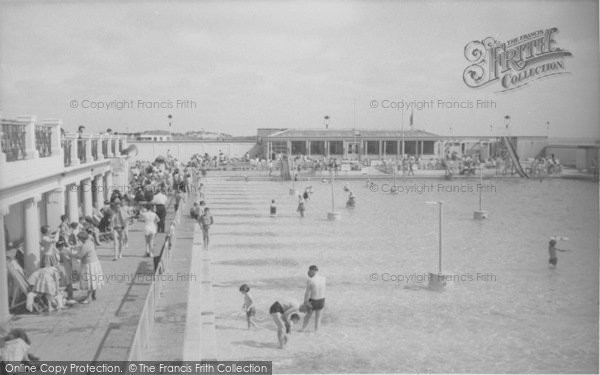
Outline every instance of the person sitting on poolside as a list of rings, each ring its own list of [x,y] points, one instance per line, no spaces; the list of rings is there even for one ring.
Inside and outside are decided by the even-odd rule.
[[[39,360],[39,358],[29,352],[31,342],[24,329],[17,328],[12,330],[5,336],[0,338],[0,362],[28,363]]]

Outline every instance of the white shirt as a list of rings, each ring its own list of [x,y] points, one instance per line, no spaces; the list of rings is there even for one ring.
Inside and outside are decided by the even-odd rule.
[[[161,192],[160,192],[154,196],[153,199],[152,203],[162,205],[166,205],[167,201],[167,197]]]
[[[158,216],[154,212],[150,211],[147,211],[140,214],[142,221],[144,221],[144,232],[147,234],[152,233],[156,233],[157,231],[157,222],[160,220]]]
[[[0,360],[8,362],[20,362],[24,360],[28,360],[27,353],[29,349],[29,345],[24,341],[20,338],[16,338],[5,342],[4,347],[0,348]]]

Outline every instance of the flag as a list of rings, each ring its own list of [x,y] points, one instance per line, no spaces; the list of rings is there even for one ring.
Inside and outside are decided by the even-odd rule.
[[[412,128],[413,124],[413,116],[414,110],[411,110],[410,121],[410,125]]]

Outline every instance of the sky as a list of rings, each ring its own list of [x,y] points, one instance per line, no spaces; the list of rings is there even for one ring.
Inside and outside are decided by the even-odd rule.
[[[111,128],[116,131],[170,130],[177,132],[202,130],[239,135],[255,135],[257,128],[324,128],[327,115],[330,128],[387,129],[409,128],[411,113],[415,128],[443,135],[500,135],[505,133],[505,116],[510,116],[511,135],[549,135],[553,137],[600,137],[600,78],[598,1],[542,0],[496,1],[412,1],[112,1],[104,2],[12,1],[0,3],[0,112],[4,118],[35,114],[38,120],[60,118],[68,131],[84,124],[90,133]],[[563,59],[565,73],[536,80],[520,88],[503,92],[498,82],[478,88],[467,87],[462,74],[471,63],[465,57],[465,45],[491,37],[502,42],[536,31],[557,27],[555,45],[573,54]],[[396,109],[402,102],[429,103],[429,107],[410,110]],[[477,100],[490,105],[477,108]]]

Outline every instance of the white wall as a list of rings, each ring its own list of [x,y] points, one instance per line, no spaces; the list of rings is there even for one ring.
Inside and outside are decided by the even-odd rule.
[[[187,161],[195,154],[202,154],[207,153],[212,156],[215,156],[222,152],[227,156],[233,158],[239,158],[243,156],[255,146],[255,142],[181,142],[172,141],[166,142],[142,142],[130,141],[127,143],[136,145],[138,149],[138,154],[132,160],[142,160],[153,161],[158,155],[167,156],[167,151],[170,150],[171,155],[181,161]]]

